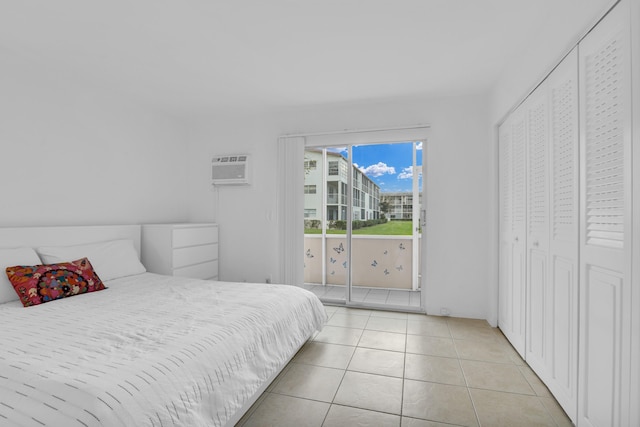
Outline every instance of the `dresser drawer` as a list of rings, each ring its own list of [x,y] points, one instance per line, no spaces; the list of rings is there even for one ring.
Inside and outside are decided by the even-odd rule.
[[[211,223],[168,223],[166,224],[148,224],[142,226],[142,237],[141,242],[142,254],[142,261],[149,272],[167,275],[218,280],[218,257],[219,249],[217,224]]]
[[[217,277],[218,267],[217,260],[215,261],[211,261],[200,264],[188,266],[172,270],[174,276],[194,278],[205,279],[211,279]]]
[[[179,248],[173,249],[173,268],[175,269],[214,260],[218,259],[218,243],[214,244],[211,244]]]
[[[177,228],[173,229],[172,239],[174,248],[177,248],[189,246],[217,243],[218,239],[218,232],[217,227],[193,227],[191,228]]]

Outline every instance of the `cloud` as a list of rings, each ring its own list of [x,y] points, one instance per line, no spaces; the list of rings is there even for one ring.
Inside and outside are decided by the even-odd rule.
[[[365,168],[362,168],[364,167],[358,165],[357,163],[353,163],[353,166],[360,170],[363,174],[366,174]]]
[[[421,141],[419,142],[418,142],[416,146],[416,150],[422,150],[423,148],[423,142]]]
[[[401,173],[400,174],[399,173],[397,178],[400,179],[409,179],[413,178],[413,169],[410,165],[409,167],[403,168]],[[421,176],[423,171],[419,171],[419,176]]]
[[[379,163],[372,165],[365,167],[367,168],[357,167],[361,170],[368,176],[374,177],[378,177],[383,175],[388,174],[392,175],[396,173],[394,166],[389,166],[385,163],[381,162],[377,162]]]
[[[403,168],[402,172],[400,174],[399,173],[397,178],[400,179],[411,179],[413,176],[413,169],[410,165],[410,167]]]

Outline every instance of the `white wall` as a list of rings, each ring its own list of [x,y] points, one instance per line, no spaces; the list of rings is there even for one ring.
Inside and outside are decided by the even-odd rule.
[[[428,312],[439,313],[442,307],[448,308],[453,315],[482,318],[488,317],[487,304],[488,275],[492,258],[486,249],[491,237],[490,225],[494,214],[489,195],[492,189],[489,129],[488,100],[484,95],[423,100],[408,100],[389,102],[322,106],[260,115],[203,117],[190,124],[190,219],[196,221],[216,220],[220,225],[220,272],[222,280],[262,282],[271,275],[277,281],[279,257],[277,252],[276,189],[277,137],[284,134],[430,123],[432,127],[426,176],[429,209],[428,262],[426,269]],[[219,190],[218,203],[209,183],[209,165],[212,154],[251,153],[253,160],[253,181],[250,187],[224,187]]]
[[[219,234],[220,245],[219,262],[219,276],[221,280],[234,281],[264,282],[269,276],[276,282],[279,259],[277,252],[276,177],[276,141],[280,133],[273,117],[242,116],[217,116],[195,121],[190,125],[190,138],[188,171],[190,221],[215,221],[220,225]],[[211,158],[218,154],[243,154],[251,154],[251,186],[218,186],[215,191],[211,184]]]
[[[491,123],[495,124],[502,120],[510,110],[516,106],[541,81],[616,2],[617,0],[566,0],[557,2],[556,8],[569,10],[570,13],[549,11],[548,25],[539,29],[538,33],[534,34],[528,45],[524,46],[504,70],[491,95]],[[569,21],[558,21],[568,15],[574,17]]]
[[[187,216],[186,197],[186,133],[183,126],[147,108],[137,107],[128,99],[85,84],[81,81],[46,68],[42,65],[6,51],[0,51],[0,189],[0,226],[100,224],[185,220]]]

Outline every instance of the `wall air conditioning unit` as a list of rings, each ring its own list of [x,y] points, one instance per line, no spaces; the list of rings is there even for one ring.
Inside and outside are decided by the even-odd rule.
[[[249,155],[227,155],[225,156],[214,156],[212,160],[212,181],[213,185],[245,185],[249,184]]]

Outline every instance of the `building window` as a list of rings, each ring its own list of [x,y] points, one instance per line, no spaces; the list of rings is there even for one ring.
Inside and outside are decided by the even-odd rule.
[[[304,166],[305,170],[316,170],[317,165],[317,161],[315,160],[309,160],[304,162]]]
[[[353,191],[353,206],[356,207],[361,207],[360,202],[360,191],[354,188]]]
[[[340,202],[342,205],[346,205],[347,203],[347,194],[348,188],[346,183],[341,183],[341,200]]]
[[[338,175],[339,171],[339,168],[338,161],[329,161],[328,164],[328,175],[332,175],[334,176]]]
[[[316,185],[305,185],[304,188],[304,194],[316,194]]]
[[[316,209],[305,209],[304,212],[304,218],[309,218],[316,217]]]

